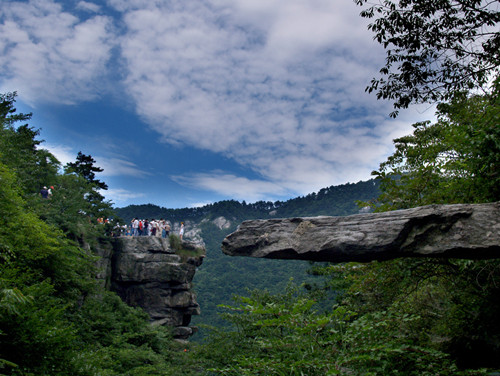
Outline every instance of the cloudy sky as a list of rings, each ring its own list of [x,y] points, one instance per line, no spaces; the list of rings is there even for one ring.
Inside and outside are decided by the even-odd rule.
[[[57,1],[53,0],[7,1],[0,7],[0,93],[18,91],[16,107],[23,112],[33,112],[32,126],[40,128],[45,147],[53,152],[63,164],[74,160],[78,151],[92,155],[104,172],[98,177],[110,186],[105,196],[117,205],[152,203],[171,208],[189,207],[226,199],[254,202],[260,200],[283,200],[313,192],[328,186],[369,179],[371,171],[393,151],[392,139],[411,132],[411,123],[432,117],[432,113],[424,108],[410,108],[395,120],[388,117],[392,106],[363,91],[383,64],[385,52],[375,41],[353,0],[158,0]]]

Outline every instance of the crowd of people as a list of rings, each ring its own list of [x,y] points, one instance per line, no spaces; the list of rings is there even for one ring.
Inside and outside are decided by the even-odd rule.
[[[126,235],[131,236],[153,236],[165,238],[169,237],[171,231],[171,227],[169,221],[162,219],[158,220],[154,219],[149,220],[147,219],[142,219],[134,218],[131,222],[130,227],[127,227]],[[181,227],[179,233],[180,238],[182,238],[184,231],[184,225],[185,224],[181,223]]]
[[[161,220],[151,219],[152,220],[134,218],[129,225],[117,223],[116,224],[108,218],[103,218],[101,217],[96,219],[98,224],[111,224],[112,226],[111,235],[115,237],[120,236],[153,236],[165,238],[169,237],[171,230],[170,222],[162,218]],[[47,188],[47,186],[43,186],[39,193],[43,199],[49,199],[52,195],[54,187]],[[184,233],[184,222],[181,223],[178,235],[182,241]]]

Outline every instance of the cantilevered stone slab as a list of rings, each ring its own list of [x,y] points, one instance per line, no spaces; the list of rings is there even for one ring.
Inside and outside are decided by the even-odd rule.
[[[237,230],[225,238],[222,244],[222,251],[229,255],[281,259],[295,259],[336,262],[384,260],[402,257],[440,257],[473,259],[486,258],[500,258],[500,202],[495,203],[479,204],[434,205],[381,213],[360,214],[343,217],[317,217],[244,221]]]

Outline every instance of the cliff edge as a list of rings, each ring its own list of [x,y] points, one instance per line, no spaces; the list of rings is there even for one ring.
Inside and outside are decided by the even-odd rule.
[[[125,237],[113,238],[107,246],[103,245],[99,250],[100,260],[98,265],[99,271],[98,278],[102,279],[108,288],[118,294],[128,305],[141,307],[150,317],[153,325],[165,325],[173,328],[174,339],[187,339],[198,329],[190,326],[191,316],[200,314],[200,308],[196,300],[195,294],[192,290],[192,282],[197,266],[201,265],[204,255],[204,249],[200,252],[199,245],[185,241],[181,244],[189,255],[178,255],[170,246],[169,239],[147,236],[142,237]],[[189,256],[190,251],[197,256]]]

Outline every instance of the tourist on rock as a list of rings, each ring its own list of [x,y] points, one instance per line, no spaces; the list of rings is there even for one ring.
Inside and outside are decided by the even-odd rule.
[[[169,222],[167,221],[165,221],[165,238],[168,238],[170,233],[171,228]]]
[[[150,230],[149,232],[150,236],[156,236],[157,228],[157,223],[155,219],[152,219],[150,222]]]
[[[47,199],[48,199],[49,195],[49,192],[46,186],[45,186],[40,190],[40,194],[42,198]]]
[[[162,237],[163,225],[161,219],[160,221],[156,221],[156,237]]]
[[[163,238],[165,238],[165,221],[162,217],[159,222],[160,236]]]
[[[144,228],[144,221],[142,218],[140,221],[139,219],[138,235],[139,236],[143,236]]]
[[[131,235],[134,236],[139,236],[139,222],[138,218],[134,218],[131,223],[132,230]]]
[[[179,233],[180,239],[182,240],[184,232],[184,224],[185,223],[181,222],[181,225]]]

